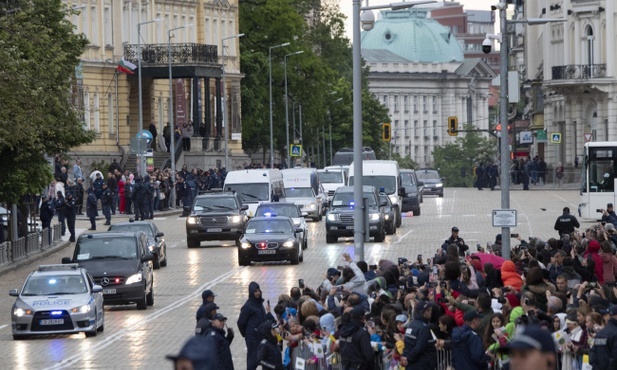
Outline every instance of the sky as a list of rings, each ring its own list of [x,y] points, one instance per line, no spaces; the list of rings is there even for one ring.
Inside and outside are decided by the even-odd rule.
[[[469,10],[490,10],[490,6],[499,3],[499,0],[459,0],[456,1],[464,5],[464,9]],[[347,16],[345,26],[347,37],[352,41],[352,25],[353,21],[352,12],[352,0],[341,0],[339,1],[341,12]],[[378,5],[386,5],[390,3],[402,1],[404,0],[362,0],[362,6],[366,6],[367,1],[369,6]],[[499,30],[498,24],[496,22],[495,30]],[[377,17],[378,11],[374,11]],[[496,14],[497,19],[500,14]],[[443,2],[443,0],[439,0],[439,2]],[[450,2],[450,0],[446,0],[446,2]]]

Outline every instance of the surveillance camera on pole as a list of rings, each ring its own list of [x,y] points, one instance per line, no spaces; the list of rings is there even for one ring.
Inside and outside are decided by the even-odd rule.
[[[482,43],[482,49],[483,53],[488,54],[492,53],[492,47],[493,41],[491,40],[496,40],[501,43],[501,35],[489,34],[487,34],[485,39]]]
[[[373,29],[375,21],[375,16],[372,10],[366,10],[361,13],[361,17],[360,21],[362,29],[365,31],[369,31]]]

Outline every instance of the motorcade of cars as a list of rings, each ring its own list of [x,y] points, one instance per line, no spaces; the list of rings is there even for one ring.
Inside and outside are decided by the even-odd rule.
[[[286,200],[302,206],[302,210],[311,218],[315,221],[320,221],[325,211],[325,203],[327,203],[327,197],[323,188],[318,179],[316,168],[293,168],[291,169],[285,169],[281,171],[285,188]]]
[[[242,203],[248,205],[247,217],[253,217],[257,206],[262,202],[272,202],[285,201],[285,192],[282,174],[279,169],[245,169],[243,170],[236,170],[228,172],[225,179],[224,188],[225,191],[233,191],[239,196]]]
[[[332,165],[338,165],[349,166],[353,161],[353,148],[342,148],[336,152],[333,157],[332,161]],[[375,152],[369,147],[362,147],[362,160],[376,160]]]
[[[362,169],[363,185],[372,185],[377,189],[386,193],[389,197],[395,212],[395,223],[396,227],[400,227],[402,222],[401,208],[402,202],[402,195],[405,191],[402,185],[398,162],[385,160],[362,160]],[[350,165],[349,184],[351,187],[354,183],[354,164]]]
[[[119,233],[111,232],[90,234],[82,234],[78,239],[72,257],[62,257],[62,264],[78,263],[80,267],[85,268],[93,278],[94,283],[103,287],[103,297],[105,305],[120,305],[136,303],[139,310],[143,310],[154,304],[153,273],[153,264],[154,257],[148,250],[148,240],[144,232],[140,231],[132,233]]]
[[[112,224],[108,229],[108,231],[115,232],[132,232],[143,231],[146,235],[148,239],[148,251],[154,255],[153,268],[156,269],[167,266],[167,256],[166,243],[164,239],[164,233],[159,231],[159,230],[155,223],[151,221],[137,221],[131,219],[127,222],[123,222]]]
[[[233,240],[239,246],[241,235],[248,219],[246,212],[250,206],[243,204],[239,195],[233,191],[206,191],[197,196],[193,203],[190,215],[186,219],[187,248],[195,248],[199,247],[202,241],[215,241]]]
[[[326,193],[328,206],[329,205],[335,192],[339,187],[347,185],[347,174],[348,168],[346,171],[344,168],[336,166],[337,167],[328,167],[323,169],[317,170],[319,181],[323,187]]]
[[[349,237],[354,235],[354,210],[355,206],[354,199],[354,186],[339,187],[334,195],[332,204],[326,216],[326,243],[336,243],[339,237]],[[384,242],[386,233],[385,228],[385,217],[383,208],[387,204],[380,201],[378,193],[374,186],[363,185],[363,198],[367,198],[368,208],[368,214],[369,236],[374,238],[374,242]]]
[[[396,231],[396,227],[394,219],[395,217],[395,211],[389,198],[387,194],[383,193],[379,193],[380,203],[387,203],[383,206],[384,214],[385,230],[387,235],[393,235]]]
[[[301,211],[301,207],[294,203],[288,202],[264,202],[259,205],[255,213],[255,217],[261,217],[284,216],[291,218],[296,228],[302,228],[302,249],[304,250],[308,248],[308,227],[305,219],[306,213]]]
[[[294,226],[293,222],[289,217],[281,216],[274,216],[270,217],[257,217],[251,218],[248,222],[243,236],[241,240],[241,245],[238,249],[238,262],[240,266],[248,266],[251,262],[278,261],[288,260],[293,266],[303,261],[302,239],[302,229]]]
[[[402,212],[407,212],[412,211],[414,216],[418,216],[421,215],[421,204],[423,201],[422,191],[423,183],[417,179],[416,172],[412,169],[400,169],[400,173],[402,184],[402,186],[405,190],[402,197]]]
[[[422,190],[423,195],[437,195],[440,197],[444,197],[443,183],[443,179],[440,174],[438,170],[427,168],[416,170],[416,175],[419,181],[423,183]]]
[[[104,330],[103,288],[94,282],[92,278],[84,268],[80,268],[77,264],[57,264],[55,265],[41,265],[34,271],[29,274],[21,288],[10,290],[9,295],[16,298],[11,310],[11,324],[13,339],[18,340],[34,335],[49,334],[70,334],[84,332],[87,337],[93,337]]]

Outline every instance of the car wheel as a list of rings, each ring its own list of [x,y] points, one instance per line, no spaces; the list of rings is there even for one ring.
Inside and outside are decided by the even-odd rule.
[[[309,249],[308,248],[308,240],[305,238],[303,241],[303,250]]]
[[[416,211],[413,212],[414,216],[418,216],[421,215],[421,210],[419,206]]]
[[[394,234],[396,229],[394,225],[394,223],[393,223],[389,225],[388,226],[386,230],[387,235],[392,235]]]
[[[160,255],[158,254],[154,254],[153,267],[155,269],[160,269],[161,265],[160,260]]]
[[[444,197],[444,195],[442,191],[439,195],[439,197]]]
[[[296,251],[295,255],[292,256],[290,260],[291,264],[294,265],[298,265],[300,260],[299,256],[300,252],[301,251]]]
[[[323,218],[323,214],[320,212],[319,214],[318,221],[321,221]]]
[[[385,230],[382,230],[380,234],[378,234],[374,237],[374,241],[377,242],[383,242],[385,239]]]
[[[246,266],[250,265],[250,261],[245,258],[245,257],[240,254],[238,254],[238,260],[239,266]]]
[[[326,234],[326,243],[336,243],[338,239],[338,237],[332,235]]]
[[[137,309],[139,310],[143,310],[147,309],[147,294],[144,288],[143,297],[139,302],[138,300],[137,305]]]
[[[402,215],[400,209],[398,209],[398,211],[396,213],[396,220],[395,227],[400,227],[402,223]]]
[[[95,326],[94,330],[85,332],[86,337],[96,337],[96,336],[98,332],[98,328],[96,328],[96,318],[95,321]],[[97,316],[97,312],[95,310],[95,317]]]
[[[165,258],[164,260],[160,262],[160,266],[162,267],[166,267],[167,265],[167,256],[165,252]]]
[[[101,324],[97,329],[98,332],[102,332],[104,331],[104,327],[105,323],[104,314],[103,317],[101,319]]]
[[[187,241],[187,247],[190,248],[197,248],[200,246],[200,242],[199,240],[191,239],[193,238],[188,238]]]
[[[301,251],[300,250],[299,262],[303,262],[304,256],[303,252]]]
[[[153,306],[154,304],[153,286],[151,286],[150,292],[147,294],[146,299],[147,306]]]
[[[239,247],[237,248],[241,247],[241,242],[239,238],[237,239],[235,239],[235,243],[236,247]]]

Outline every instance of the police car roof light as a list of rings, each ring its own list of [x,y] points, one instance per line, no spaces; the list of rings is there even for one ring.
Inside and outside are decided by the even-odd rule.
[[[38,271],[58,271],[75,270],[79,268],[79,264],[75,263],[71,264],[58,264],[42,265],[38,266]]]

